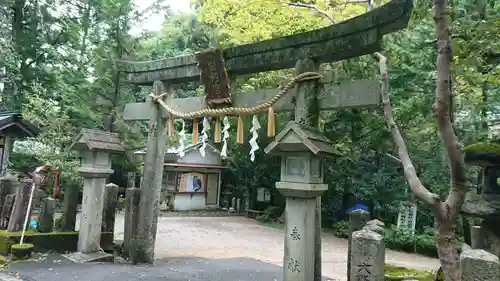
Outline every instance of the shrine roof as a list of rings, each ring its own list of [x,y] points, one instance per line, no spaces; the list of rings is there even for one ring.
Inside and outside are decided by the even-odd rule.
[[[203,144],[200,140],[197,144],[193,144],[189,146],[184,149],[184,152],[188,152],[195,149],[199,149]],[[215,153],[219,154],[221,153],[220,150],[215,147],[211,141],[208,141],[207,143],[207,147],[211,148]]]
[[[325,156],[340,155],[333,147],[333,143],[320,132],[314,128],[306,126],[294,121],[290,121],[285,127],[268,146],[264,149],[265,153],[272,154],[285,154],[297,152],[310,152],[316,155],[323,155]]]
[[[0,112],[0,131],[4,131],[8,128],[12,128],[15,127],[17,135],[23,137],[35,137],[39,134],[40,130],[38,127],[27,121],[23,119],[21,113],[17,112]]]
[[[74,139],[73,143],[70,145],[69,149],[78,150],[99,150],[113,152],[126,152],[119,138],[118,134],[104,131],[88,129],[82,129],[78,135]]]

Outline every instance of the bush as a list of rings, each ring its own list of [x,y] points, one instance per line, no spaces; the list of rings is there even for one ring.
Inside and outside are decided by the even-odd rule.
[[[282,207],[274,206],[270,206],[264,210],[263,214],[259,216],[258,217],[257,219],[262,222],[272,222],[276,221],[279,216],[283,213],[283,209]]]
[[[437,257],[437,253],[435,244],[435,240],[434,236],[427,233],[418,233],[412,234],[411,230],[402,228],[397,228],[394,227],[386,229],[385,234],[385,242],[387,247],[392,249],[405,251],[406,252],[412,252],[434,257]]]
[[[342,220],[344,221],[339,221],[334,224],[333,227],[333,231],[334,235],[340,238],[348,238],[348,231],[349,225],[348,221]]]
[[[387,248],[404,251],[407,252],[416,253],[432,257],[437,257],[437,251],[433,231],[428,230],[423,233],[417,233],[413,234],[409,229],[405,229],[401,228],[392,227],[385,230],[385,241]],[[456,242],[455,246],[458,251],[460,251],[461,240],[459,237]]]
[[[424,233],[417,233],[413,234],[409,229],[399,228],[393,227],[385,229],[384,238],[387,249],[388,248],[401,251],[420,254],[432,257],[437,257],[437,251],[435,243],[435,238],[433,233],[433,229],[429,228],[424,231]],[[348,238],[348,221],[339,221],[332,226],[334,235],[340,238]],[[456,249],[460,251],[461,238],[458,239],[456,243]]]

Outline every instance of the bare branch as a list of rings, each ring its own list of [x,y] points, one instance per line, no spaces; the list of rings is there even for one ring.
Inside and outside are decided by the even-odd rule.
[[[327,18],[332,24],[335,24],[336,22],[334,18],[327,12],[323,10],[316,6],[317,5],[312,4],[297,2],[292,2],[287,4],[290,6],[306,8],[313,10]]]
[[[397,162],[402,163],[402,161],[398,158],[388,153],[385,153],[386,156],[396,161]]]
[[[394,120],[392,109],[390,102],[387,63],[387,59],[379,53],[374,53],[373,57],[378,59],[382,78],[382,101],[385,119],[386,119],[387,125],[390,131],[394,142],[397,148],[400,161],[403,164],[404,172],[413,194],[419,199],[430,206],[434,211],[440,202],[439,196],[431,192],[423,186],[418,176],[415,168],[409,156],[405,142]]]

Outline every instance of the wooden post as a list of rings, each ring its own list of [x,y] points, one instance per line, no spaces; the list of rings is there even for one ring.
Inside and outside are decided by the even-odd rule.
[[[145,158],[142,184],[140,189],[141,191],[139,206],[139,218],[137,238],[133,240],[134,245],[132,248],[132,261],[134,264],[141,263],[148,263],[152,264],[154,261],[154,252],[160,197],[162,182],[165,147],[168,140],[165,129],[166,120],[163,116],[163,110],[160,105],[156,104],[150,96],[147,100],[149,107],[150,116],[149,121],[149,129],[147,147],[147,152]],[[159,95],[170,90],[169,87],[164,87],[163,83],[159,81],[155,81],[153,87],[155,95]],[[168,100],[172,99],[172,93],[169,94],[165,103],[169,104]]]

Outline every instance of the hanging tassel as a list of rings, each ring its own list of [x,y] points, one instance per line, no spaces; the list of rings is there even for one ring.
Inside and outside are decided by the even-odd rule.
[[[267,134],[269,138],[275,137],[275,114],[273,109],[272,106],[270,106],[268,112],[268,117],[267,130]]]
[[[172,115],[168,120],[168,136],[171,137],[173,136],[174,132],[174,119]]]
[[[206,153],[206,149],[208,138],[208,133],[210,129],[210,124],[207,117],[204,117],[202,125],[202,145],[199,150],[202,157],[205,157]]]
[[[230,124],[229,119],[226,115],[223,120],[223,122],[224,126],[222,130],[223,136],[222,138],[223,144],[221,151],[221,157],[226,158],[227,158],[227,141],[230,136],[229,132]]]
[[[214,142],[216,143],[220,143],[221,141],[221,125],[220,118],[218,115],[215,119],[214,137]]]
[[[195,145],[198,143],[198,119],[194,118],[196,119],[193,119],[193,125],[192,140],[192,144]]]
[[[182,128],[180,132],[179,133],[179,141],[178,156],[181,158],[183,158],[185,154],[185,143],[186,139],[185,128],[185,122],[186,121],[182,120]]]
[[[257,144],[258,135],[258,131],[261,127],[257,117],[255,114],[252,119],[252,127],[250,130],[250,131],[252,134],[252,136],[250,140],[249,141],[251,148],[249,155],[250,155],[250,159],[253,163],[255,159],[255,152],[258,151],[259,147],[258,142]]]
[[[242,116],[238,116],[237,123],[237,135],[236,142],[239,144],[243,144],[244,142],[244,134],[243,121]]]

